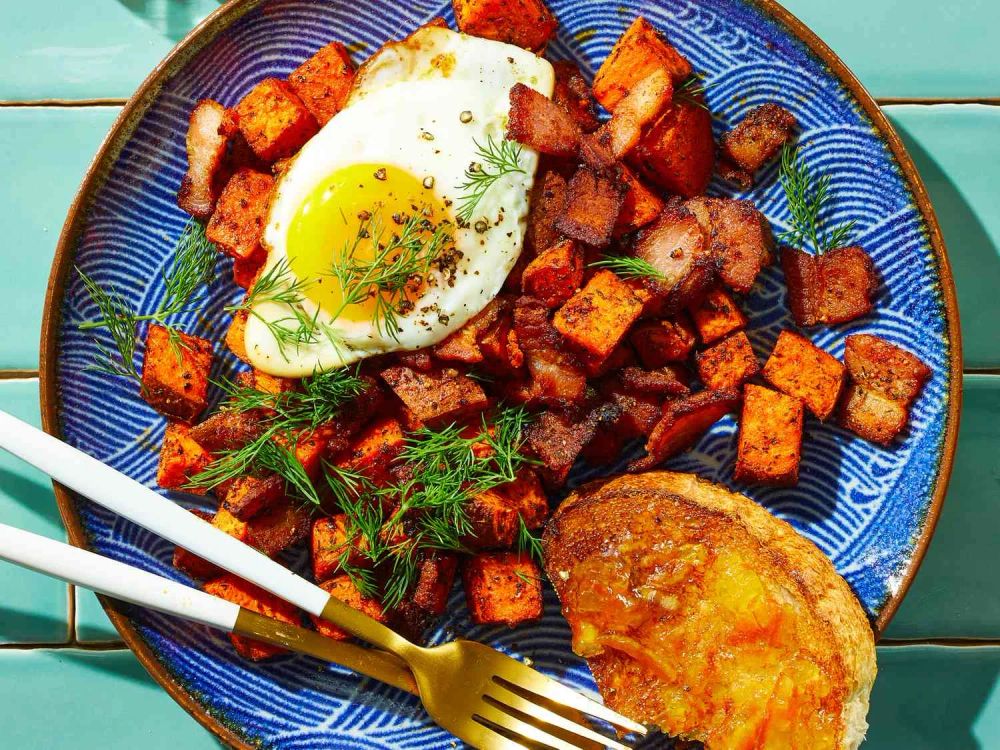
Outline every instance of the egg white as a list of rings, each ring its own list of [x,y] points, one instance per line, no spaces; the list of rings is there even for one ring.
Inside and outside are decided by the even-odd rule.
[[[437,198],[457,211],[468,165],[476,160],[476,144],[503,140],[509,108],[508,92],[519,81],[550,97],[555,82],[551,64],[520,48],[467,36],[440,27],[422,29],[403,42],[386,46],[362,67],[348,105],[302,148],[278,181],[262,240],[269,253],[264,273],[287,259],[286,236],[292,219],[315,187],[339,169],[355,164],[371,163],[401,168],[420,180],[431,178]],[[522,247],[530,193],[538,161],[538,153],[524,147],[519,160],[525,174],[511,173],[497,180],[481,200],[471,227],[453,229],[455,247],[462,253],[453,283],[430,284],[410,314],[398,318],[400,330],[392,337],[368,321],[335,320],[306,298],[301,310],[332,334],[317,336],[313,343],[279,347],[266,322],[289,320],[289,307],[269,300],[254,303],[244,334],[248,358],[254,367],[277,376],[298,377],[342,366],[382,352],[423,348],[444,339],[482,309],[499,292]]]

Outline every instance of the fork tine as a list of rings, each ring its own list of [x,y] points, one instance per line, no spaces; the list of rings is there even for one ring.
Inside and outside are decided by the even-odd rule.
[[[511,733],[532,743],[536,743],[555,750],[588,750],[592,746],[590,742],[582,740],[580,744],[568,742],[487,702],[482,702],[474,711],[473,720],[485,720],[488,724],[493,724]]]
[[[502,706],[521,712],[534,720],[555,726],[570,734],[593,741],[603,747],[610,747],[616,750],[630,750],[629,746],[594,730],[581,722],[585,720],[582,714],[578,722],[552,711],[540,704],[528,700],[496,682],[485,697],[491,698]]]
[[[514,692],[527,692],[544,699],[573,708],[631,732],[643,735],[648,734],[646,727],[617,713],[560,682],[522,664],[514,662],[518,669],[514,670],[506,670],[508,676],[497,675],[493,681]]]

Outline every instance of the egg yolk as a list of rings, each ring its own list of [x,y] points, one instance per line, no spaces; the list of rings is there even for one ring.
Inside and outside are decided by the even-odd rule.
[[[377,286],[371,284],[363,300],[348,301],[350,283],[346,291],[333,268],[355,268],[350,278],[355,285],[366,276],[357,269],[371,266],[382,248],[400,233],[411,219],[419,216],[420,224],[413,233],[426,243],[432,239],[435,229],[448,218],[448,211],[434,190],[433,178],[419,179],[401,168],[375,164],[355,164],[336,171],[314,188],[292,218],[286,236],[289,268],[296,278],[309,283],[302,293],[330,315],[350,321],[371,320],[376,303]],[[404,297],[411,301],[420,295],[424,279],[413,279],[402,292],[396,291],[396,302]],[[400,256],[394,252],[381,259],[383,263],[390,264]]]

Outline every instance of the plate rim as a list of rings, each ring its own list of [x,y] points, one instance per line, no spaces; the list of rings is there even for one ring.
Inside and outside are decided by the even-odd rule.
[[[938,290],[944,306],[949,352],[946,421],[931,502],[907,568],[895,593],[889,597],[872,626],[878,639],[898,609],[920,567],[940,516],[953,467],[961,412],[963,375],[962,340],[954,281],[943,235],[925,186],[903,142],[873,96],[835,52],[815,32],[775,0],[731,0],[746,3],[786,29],[828,68],[845,86],[871,122],[897,162],[926,226],[938,271]],[[57,437],[62,438],[58,409],[57,358],[58,334],[62,317],[62,302],[75,248],[92,197],[103,184],[112,163],[159,92],[162,84],[220,33],[267,0],[230,0],[205,17],[156,65],[124,105],[95,154],[71,202],[55,250],[45,296],[40,340],[39,395],[43,430]],[[220,740],[237,750],[257,750],[242,735],[213,714],[173,677],[129,619],[115,609],[106,597],[98,595],[101,604],[120,636],[146,670],[177,703]],[[71,544],[86,548],[89,541],[71,492],[53,481],[58,508]]]

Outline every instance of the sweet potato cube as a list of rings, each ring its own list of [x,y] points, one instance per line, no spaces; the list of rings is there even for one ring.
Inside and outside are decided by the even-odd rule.
[[[739,403],[740,397],[738,392],[705,390],[679,399],[666,401],[662,416],[651,432],[646,444],[647,455],[629,463],[629,471],[643,471],[653,468],[665,460],[691,447],[714,424],[726,414],[735,410]]]
[[[709,292],[700,304],[689,308],[693,322],[703,343],[710,344],[715,342],[737,330],[745,328],[747,324],[747,319],[737,306],[732,297],[725,291],[721,289],[716,289]]]
[[[745,388],[738,443],[738,455],[734,475],[736,481],[782,486],[789,486],[797,484],[801,450],[803,419],[803,402],[798,398],[780,393],[761,386],[747,384]]]
[[[610,243],[624,200],[626,189],[624,185],[583,165],[578,169],[568,183],[564,208],[555,221],[555,229],[565,235],[593,247],[602,248]]]
[[[398,366],[382,370],[381,377],[419,420],[429,425],[451,422],[482,411],[488,406],[489,400],[478,382],[453,370],[445,370],[425,373]]]
[[[311,524],[311,510],[300,501],[284,497],[254,517],[247,523],[246,542],[270,557],[274,557],[287,548],[308,536]]]
[[[208,98],[199,101],[191,112],[186,140],[187,161],[188,165],[178,193],[178,204],[180,208],[196,218],[207,219],[211,214],[222,187],[220,179],[228,147],[228,137],[220,131],[226,116],[226,109],[220,104]]]
[[[241,288],[248,290],[254,285],[267,258],[267,254],[263,247],[259,247],[254,254],[246,258],[234,258],[232,273],[234,283]]]
[[[723,155],[717,160],[716,167],[717,174],[723,179],[731,183],[743,191],[749,190],[754,185],[754,176],[731,162]]]
[[[227,481],[216,488],[216,493],[220,498],[223,507],[239,519],[248,520],[284,497],[285,485],[283,478],[273,474],[264,476],[243,476]]]
[[[691,65],[666,39],[657,29],[640,15],[621,36],[595,76],[593,86],[594,95],[603,106],[610,111],[614,111],[620,100],[626,96],[638,82],[655,70],[665,70],[676,84],[681,82],[692,73]]]
[[[520,257],[525,258],[529,252],[539,254],[558,242],[562,234],[555,226],[565,207],[567,198],[567,181],[562,175],[552,169],[536,178],[532,191],[525,237],[525,250]]]
[[[740,330],[697,355],[697,365],[699,376],[708,388],[715,390],[738,390],[743,383],[759,371],[760,367],[746,334]]]
[[[576,64],[571,61],[559,61],[553,63],[555,75],[555,82],[552,100],[571,114],[583,133],[588,133],[595,131],[600,125],[596,110],[596,104],[589,85]]]
[[[300,614],[295,607],[261,588],[234,575],[228,573],[205,584],[203,588],[207,593],[217,596],[258,614],[290,624],[296,625],[300,624]],[[231,640],[238,653],[242,656],[253,661],[258,661],[284,653],[285,649],[237,635],[230,635]]]
[[[699,105],[683,100],[676,100],[672,106],[652,125],[629,155],[629,163],[636,168],[641,176],[670,193],[689,198],[704,193],[712,176],[715,160],[715,145],[712,133],[710,113]]]
[[[474,549],[507,548],[513,546],[516,541],[521,518],[529,529],[538,529],[548,516],[548,505],[546,496],[537,475],[530,471],[525,471],[513,482],[484,491],[471,498],[466,508],[472,530],[465,542]]]
[[[276,78],[267,78],[255,86],[235,107],[239,129],[256,155],[264,161],[270,163],[294,154],[317,132],[319,124],[289,84]]]
[[[388,480],[390,466],[403,450],[405,444],[402,426],[398,420],[390,417],[375,420],[362,431],[349,450],[337,458],[336,464],[346,469],[361,472],[377,484]]]
[[[810,341],[796,333],[787,330],[781,332],[763,371],[764,378],[781,392],[801,399],[809,410],[819,419],[825,420],[832,414],[843,386],[845,371],[844,365],[831,355],[815,346]]]
[[[231,176],[222,193],[206,229],[206,237],[218,246],[221,251],[237,259],[246,259],[258,256],[261,251],[261,240],[274,184],[274,178],[267,174],[242,167]]]
[[[679,313],[676,317],[654,321],[645,321],[637,325],[630,334],[630,340],[644,366],[648,368],[657,368],[672,363],[686,361],[695,347],[696,341],[696,333],[686,313]]]
[[[725,285],[734,291],[744,294],[750,291],[761,269],[773,261],[773,238],[769,223],[766,218],[750,201],[702,197],[687,200],[684,204],[695,216],[705,236],[711,238],[710,252],[719,262],[719,276]]]
[[[541,153],[566,158],[574,156],[578,150],[581,134],[579,127],[571,114],[546,96],[534,89],[521,83],[516,83],[509,92],[510,108],[506,135],[507,139],[527,146]]]
[[[224,571],[217,566],[179,546],[174,549],[173,566],[193,579],[205,580],[223,575]],[[189,511],[202,520],[211,523],[212,516],[204,511],[196,510]]]
[[[730,131],[721,137],[721,146],[724,153],[733,164],[750,173],[757,171],[780,150],[784,143],[791,139],[797,121],[791,113],[774,103],[768,102],[753,109]]]
[[[599,270],[588,283],[556,312],[553,322],[554,327],[568,340],[594,358],[600,360],[608,356],[625,336],[631,326],[642,312],[642,304],[626,283],[609,270]]]
[[[524,293],[538,298],[548,307],[557,307],[571,297],[578,288],[583,279],[584,263],[583,253],[573,240],[563,240],[541,253],[525,268],[522,278],[522,286]]]
[[[191,478],[205,468],[211,459],[207,451],[191,436],[189,427],[181,423],[169,422],[165,430],[157,472],[157,482],[160,487],[167,489],[183,489],[194,494],[204,494],[205,490],[188,489],[185,487]]]
[[[449,595],[453,587],[456,573],[458,560],[455,555],[437,553],[421,562],[418,578],[413,590],[409,597],[418,608],[435,617],[443,614],[447,607]]]
[[[636,83],[628,94],[617,103],[611,119],[601,127],[599,133],[606,134],[606,145],[614,159],[621,159],[637,145],[644,129],[649,123],[660,116],[671,103],[673,95],[673,88],[669,74],[661,69],[655,69]]]
[[[288,84],[320,125],[325,124],[343,108],[354,80],[354,67],[346,48],[340,42],[331,42],[319,50],[291,73],[288,77]]]
[[[663,209],[663,201],[629,169],[622,164],[620,173],[621,179],[626,188],[624,198],[614,231],[616,235],[624,234],[636,230],[653,222],[660,214]]]
[[[438,359],[448,361],[457,361],[471,364],[482,362],[484,357],[479,345],[479,338],[498,318],[500,311],[499,305],[495,299],[489,302],[484,308],[461,327],[438,344],[433,347],[433,354]],[[432,367],[413,368],[423,372],[429,372]]]
[[[869,313],[873,307],[873,299],[878,287],[878,278],[872,261],[861,247],[853,246],[833,249],[819,256],[811,255],[795,248],[782,248],[781,261],[788,288],[788,301],[795,323],[800,326],[811,326],[819,323],[832,324],[847,322]]]
[[[915,355],[877,336],[869,334],[856,334],[847,337],[845,344],[845,363],[854,381],[860,385],[883,394],[889,398],[901,402],[904,407],[909,407],[931,375],[930,369]]]
[[[220,507],[212,519],[212,525],[239,540],[245,542],[247,541],[247,522],[241,520],[224,508]]]
[[[153,323],[148,327],[141,379],[141,396],[156,410],[167,417],[189,424],[206,408],[209,377],[213,358],[212,345],[208,340],[177,331],[175,337],[167,328]]]
[[[557,21],[542,0],[453,0],[455,18],[460,31],[473,36],[500,41],[534,51],[541,51],[556,32]]]
[[[228,349],[239,359],[244,362],[249,362],[245,342],[245,332],[249,313],[245,310],[235,312],[225,337],[225,343]]]
[[[529,556],[513,552],[479,553],[468,559],[463,570],[463,584],[471,619],[476,624],[504,624],[511,627],[540,618],[542,613],[541,571]]]
[[[363,540],[348,536],[347,517],[344,513],[333,516],[318,518],[313,522],[311,540],[312,569],[315,581],[321,582],[329,579],[339,572],[344,553],[348,554],[347,560],[350,565],[357,566],[364,562],[357,545]]]
[[[333,597],[343,602],[352,608],[359,611],[380,622],[385,622],[387,618],[386,614],[380,602],[375,599],[362,594],[348,575],[342,574],[318,584]],[[325,620],[313,615],[309,616],[316,628],[322,635],[337,640],[349,640],[351,635]]]

